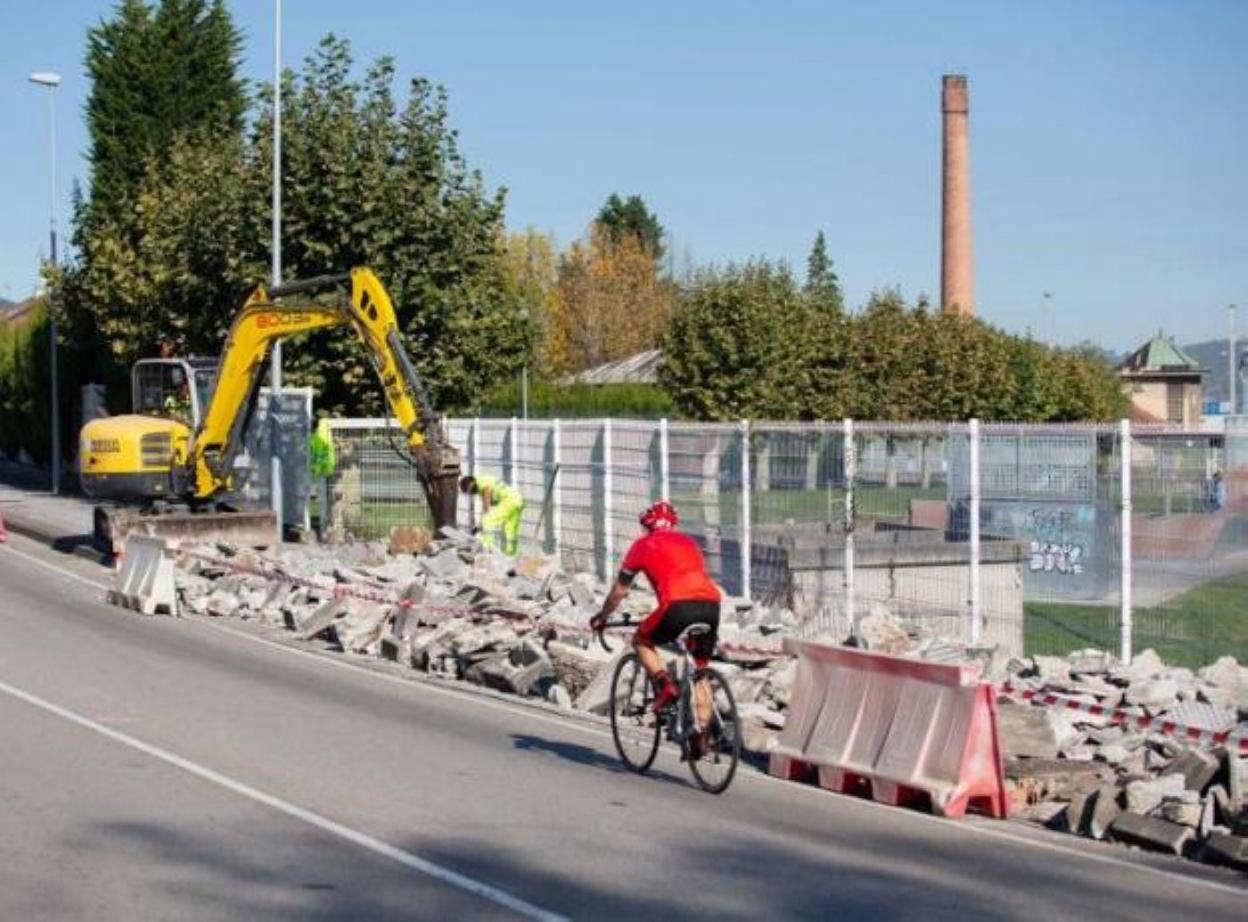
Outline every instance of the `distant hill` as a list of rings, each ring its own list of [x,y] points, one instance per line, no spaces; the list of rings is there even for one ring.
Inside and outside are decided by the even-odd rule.
[[[1227,370],[1228,364],[1228,343],[1226,338],[1187,345],[1182,348],[1206,370],[1203,385],[1205,400],[1227,401],[1229,397]],[[1241,338],[1236,344],[1242,362],[1244,355],[1248,354],[1248,342]]]

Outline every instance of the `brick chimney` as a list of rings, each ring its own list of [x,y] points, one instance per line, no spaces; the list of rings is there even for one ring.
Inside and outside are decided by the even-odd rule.
[[[943,310],[974,316],[973,268],[970,192],[968,115],[969,105],[966,75],[944,75],[942,82],[943,151],[942,166],[942,258],[941,303]]]

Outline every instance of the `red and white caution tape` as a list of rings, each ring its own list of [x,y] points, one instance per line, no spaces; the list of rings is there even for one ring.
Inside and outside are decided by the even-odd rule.
[[[1088,714],[1108,718],[1110,722],[1144,730],[1186,741],[1214,746],[1235,746],[1241,754],[1248,755],[1248,733],[1235,730],[1217,731],[1181,724],[1175,721],[1083,701],[1069,696],[1019,687],[1007,683],[998,688],[1002,694],[1043,707],[1077,711]]]

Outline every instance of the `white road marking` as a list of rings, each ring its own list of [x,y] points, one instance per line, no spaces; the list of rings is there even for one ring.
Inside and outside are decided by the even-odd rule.
[[[110,588],[107,584],[97,582],[60,567],[34,556],[18,550],[7,543],[3,548],[3,553],[12,554],[58,575],[67,577],[78,582],[94,588],[106,591]]]
[[[82,715],[1,681],[0,691],[40,709],[150,756],[244,797],[259,803],[440,881],[511,910],[527,918],[549,922],[563,922],[566,918],[530,903],[501,890],[434,863],[369,835],[241,782],[195,762],[106,726]]]
[[[594,724],[491,698],[466,689],[444,687],[426,679],[395,676],[313,651],[302,649],[254,635],[205,618],[191,617],[186,620],[286,654],[309,658],[327,666],[348,670],[411,688],[462,700],[468,699],[512,714],[542,721],[604,739],[611,739],[610,730]],[[1204,888],[1243,897],[1248,889],[1084,849],[1022,835],[972,822],[958,822],[930,814],[908,811],[906,818],[938,824],[943,829],[984,836],[1075,858],[1162,877],[1187,885]],[[795,783],[762,772],[746,771],[738,775],[743,780],[781,785],[788,791],[821,798],[835,796],[815,786]],[[896,808],[869,800],[846,796],[837,798],[836,803],[858,809],[896,812]],[[9,548],[10,552],[55,572],[64,574],[92,587],[106,589],[105,585],[65,571],[37,558]],[[660,754],[677,758],[664,747]]]

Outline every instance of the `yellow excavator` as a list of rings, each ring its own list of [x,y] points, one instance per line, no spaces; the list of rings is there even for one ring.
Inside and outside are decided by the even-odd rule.
[[[271,287],[257,286],[234,319],[220,359],[148,359],[137,362],[132,373],[132,414],[92,420],[81,429],[79,450],[81,483],[85,494],[102,503],[95,510],[95,538],[119,552],[127,534],[135,531],[178,539],[224,540],[243,545],[263,545],[275,542],[280,532],[273,511],[244,509],[234,500],[234,469],[264,375],[270,348],[280,339],[328,327],[351,326],[361,340],[380,379],[388,406],[402,431],[436,527],[455,524],[460,455],[447,439],[422,381],[404,349],[391,299],[375,273],[362,266],[344,274],[323,276]],[[329,290],[337,294],[331,301],[314,300]]]

